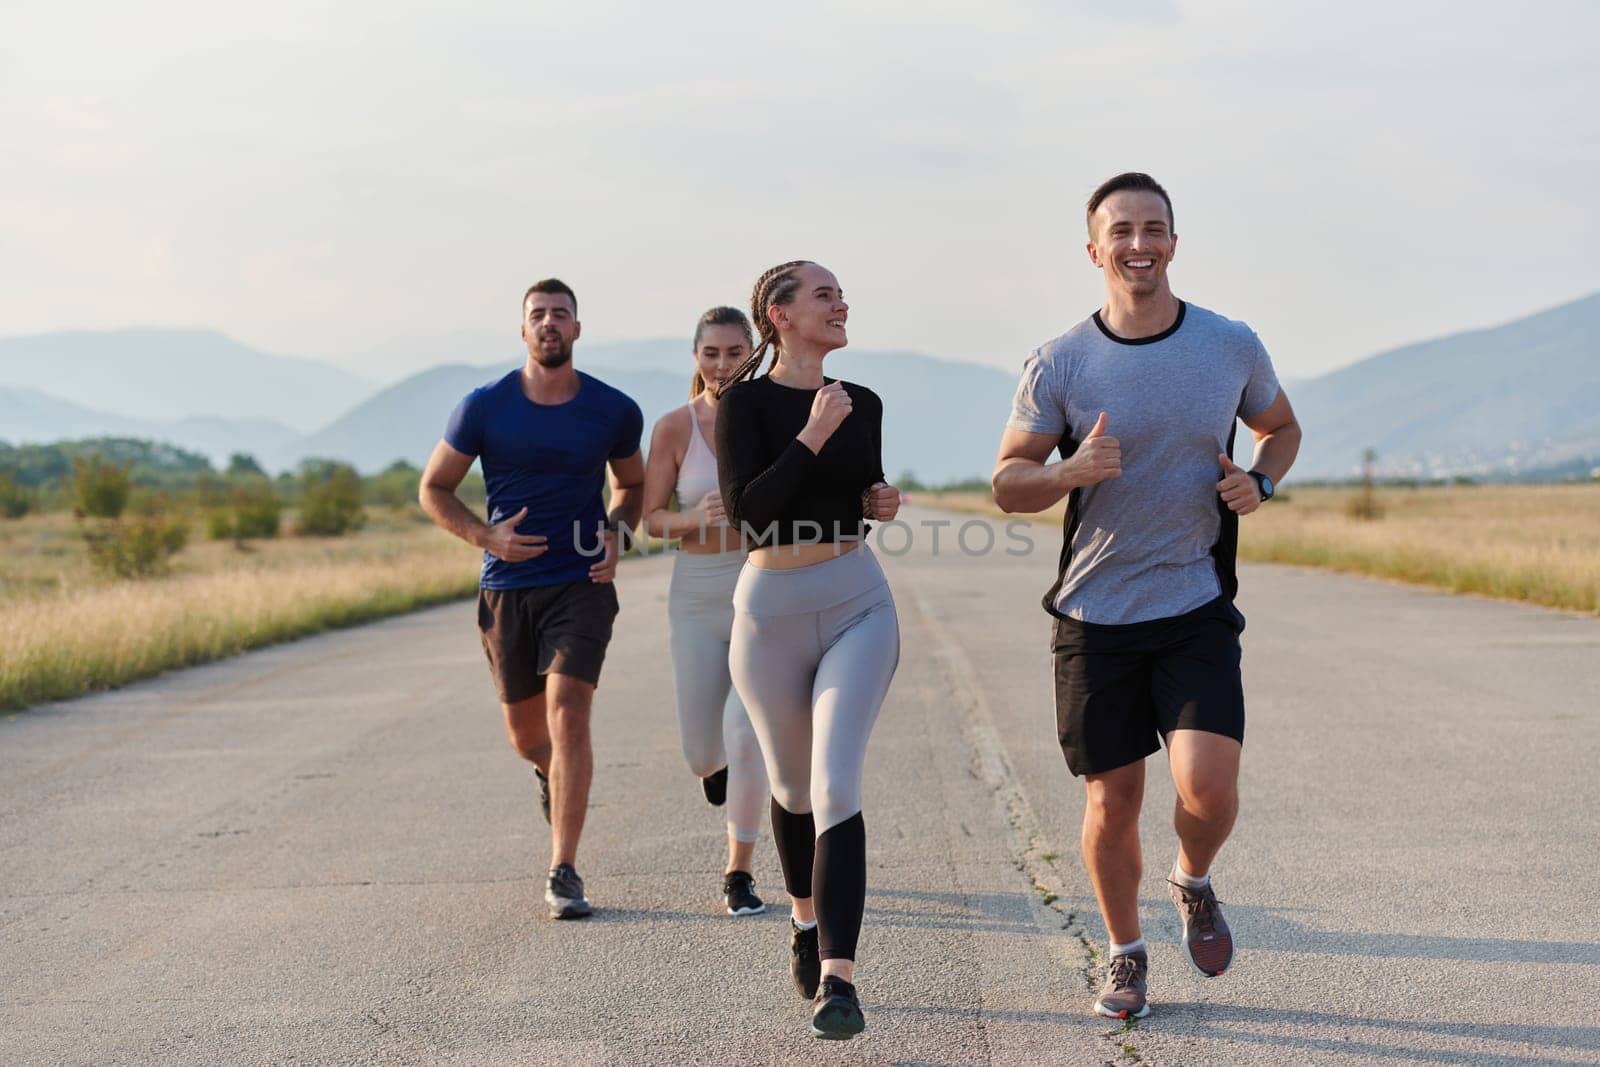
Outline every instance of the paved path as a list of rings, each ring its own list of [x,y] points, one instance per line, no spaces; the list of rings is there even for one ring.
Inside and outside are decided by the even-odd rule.
[[[849,1046],[825,1046],[804,1035],[805,1008],[787,987],[784,909],[743,921],[714,915],[723,832],[678,755],[665,644],[666,560],[632,561],[622,571],[623,614],[598,704],[596,798],[580,864],[601,912],[588,924],[545,922],[539,897],[547,843],[529,774],[504,745],[469,606],[457,605],[273,649],[0,721],[0,1063],[715,1063],[1600,1063],[1600,621],[1286,568],[1245,567],[1246,672],[1251,714],[1241,824],[1216,873],[1243,948],[1224,979],[1203,980],[1181,964],[1161,875],[1174,853],[1164,766],[1154,758],[1146,817],[1145,930],[1153,942],[1153,1016],[1129,1034],[1085,1012],[1101,930],[1075,849],[1082,789],[1068,778],[1052,735],[1045,617],[1036,607],[1059,540],[1037,529],[1031,555],[962,554],[950,521],[935,556],[928,525],[903,556],[897,530],[880,547],[900,608],[905,652],[869,757],[866,803],[872,864],[860,978],[871,1030]],[[769,840],[758,848],[758,887],[776,898],[780,879]],[[987,524],[967,528],[968,548],[983,546]]]

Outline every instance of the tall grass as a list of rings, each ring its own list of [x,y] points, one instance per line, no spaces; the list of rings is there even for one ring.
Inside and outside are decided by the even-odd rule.
[[[479,554],[437,529],[407,524],[337,541],[276,541],[245,553],[227,545],[196,546],[183,554],[177,574],[157,580],[110,582],[77,578],[81,561],[49,522],[34,531],[42,549],[32,584],[13,577],[12,595],[0,600],[0,710],[78,695],[310,633],[366,621],[470,595],[477,589]]]
[[[1285,487],[1285,499],[1274,500],[1240,522],[1240,557],[1245,560],[1306,565],[1590,613],[1600,613],[1600,484],[1530,485],[1380,488],[1376,495],[1382,518],[1364,519],[1350,515],[1348,504],[1360,489]],[[999,515],[987,493],[920,495],[918,499],[932,505]],[[1032,518],[1059,524],[1061,507]]]

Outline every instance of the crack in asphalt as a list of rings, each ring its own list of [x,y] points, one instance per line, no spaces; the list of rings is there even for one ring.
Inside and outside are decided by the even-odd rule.
[[[1081,980],[1085,994],[1093,994],[1101,967],[1100,954],[1077,912],[1059,902],[1065,891],[1053,854],[1042,850],[1043,833],[998,735],[989,705],[970,661],[936,614],[920,588],[912,586],[911,597],[937,643],[952,694],[959,700],[964,728],[973,752],[970,774],[989,787],[1011,832],[1009,847],[1013,864],[1035,891],[1034,918],[1042,930],[1060,929],[1081,952],[1081,961],[1067,961],[1068,969]],[[1108,1064],[1150,1064],[1128,1037],[1138,1029],[1136,1019],[1125,1024],[1102,1035],[1118,1048]]]

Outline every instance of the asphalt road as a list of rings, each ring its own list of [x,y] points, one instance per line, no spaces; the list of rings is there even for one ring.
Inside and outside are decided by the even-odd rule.
[[[1067,775],[1052,734],[1047,621],[1037,599],[1051,577],[1058,536],[1036,528],[1033,551],[979,519],[907,511],[916,538],[888,529],[878,545],[900,608],[903,659],[867,761],[869,890],[858,977],[870,1029],[847,1046],[814,1042],[787,978],[786,907],[746,920],[718,914],[723,828],[678,755],[666,648],[667,559],[627,562],[619,583],[624,609],[596,706],[597,785],[579,864],[599,911],[588,923],[547,922],[540,897],[548,844],[530,773],[506,747],[469,605],[456,605],[275,648],[0,721],[0,1063],[903,1063],[907,1064],[1600,1063],[1600,620],[1287,568],[1243,568],[1248,724],[1241,821],[1214,874],[1241,949],[1225,977],[1204,980],[1182,963],[1162,876],[1175,851],[1163,757],[1153,757],[1145,816],[1145,927],[1152,944],[1152,1016],[1128,1032],[1087,1012],[1104,938],[1076,851],[1082,788]],[[758,847],[757,888],[776,901],[781,884],[769,838]]]

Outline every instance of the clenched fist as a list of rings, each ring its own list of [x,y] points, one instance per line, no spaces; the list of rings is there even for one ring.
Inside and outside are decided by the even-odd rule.
[[[1116,438],[1108,434],[1108,417],[1106,412],[1102,411],[1087,437],[1080,443],[1077,449],[1064,463],[1070,483],[1075,486],[1090,486],[1121,475],[1120,444]]]
[[[1227,454],[1218,454],[1224,476],[1217,484],[1217,489],[1224,503],[1235,513],[1241,515],[1248,514],[1259,508],[1262,502],[1260,487],[1255,478],[1232,462]]]
[[[842,382],[836,381],[823,386],[815,395],[807,424],[797,436],[799,440],[814,452],[820,452],[822,446],[840,426],[852,409],[852,401]]]

